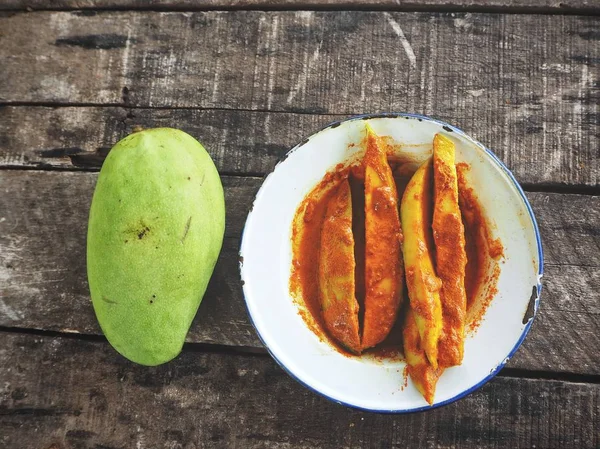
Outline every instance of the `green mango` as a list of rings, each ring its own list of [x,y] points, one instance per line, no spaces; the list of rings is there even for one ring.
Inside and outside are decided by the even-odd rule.
[[[153,366],[167,362],[179,354],[190,326],[205,292],[222,246],[225,223],[225,209],[223,189],[217,169],[203,146],[190,135],[176,129],[158,128],[136,132],[118,142],[110,151],[100,171],[90,210],[87,239],[87,272],[92,301],[98,321],[107,339],[118,352],[128,359],[139,364]]]

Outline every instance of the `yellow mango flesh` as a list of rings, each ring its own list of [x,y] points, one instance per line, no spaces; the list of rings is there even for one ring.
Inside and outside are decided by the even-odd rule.
[[[437,134],[434,139],[433,166],[434,188],[434,202],[432,227],[436,250],[436,271],[442,282],[442,288],[440,294],[443,318],[443,326],[442,333],[439,343],[439,362],[441,367],[448,367],[461,364],[463,358],[464,348],[466,309],[467,302],[465,287],[465,270],[467,259],[465,248],[464,228],[458,201],[458,186],[455,162],[455,147],[452,141],[441,134]]]
[[[408,367],[408,372],[414,385],[423,396],[429,404],[433,403],[436,386],[438,380],[443,371],[442,368],[433,368],[423,350],[421,343],[421,339],[415,318],[415,314],[413,310],[408,308],[403,330],[403,341],[405,356]]]
[[[431,204],[432,164],[430,159],[419,168],[408,184],[404,193],[401,204],[401,211],[402,229],[404,237],[403,250],[407,284],[410,303],[410,307],[414,312],[415,321],[421,340],[421,344],[428,359],[434,369],[438,368],[438,343],[442,329],[442,312],[440,298],[441,281],[435,274],[432,258],[433,243],[431,233]]]
[[[365,309],[362,342],[363,348],[369,348],[383,341],[390,331],[395,321],[402,298],[403,268],[400,250],[402,235],[398,210],[398,198],[395,184],[388,161],[384,143],[367,124],[367,147],[364,159],[365,179]]]

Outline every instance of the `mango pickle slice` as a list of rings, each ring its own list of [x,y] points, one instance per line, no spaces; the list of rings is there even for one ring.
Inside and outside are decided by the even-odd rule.
[[[376,345],[385,339],[394,324],[402,298],[403,282],[403,268],[400,250],[402,235],[398,211],[398,197],[391,169],[388,163],[385,145],[368,124],[367,127],[367,147],[363,163],[365,171],[365,299],[364,322],[361,346],[365,349]]]
[[[361,349],[358,318],[359,306],[355,296],[355,274],[354,241],[352,230],[352,206],[349,181],[344,179],[333,194],[327,206],[325,217],[322,227],[318,274],[319,282],[320,301],[325,325],[331,336],[348,349],[359,354]]]
[[[408,368],[408,373],[413,383],[429,404],[433,404],[436,385],[439,378],[443,371],[442,368],[433,368],[421,346],[421,339],[415,317],[415,312],[409,307],[406,315],[403,332],[403,340],[405,356]]]
[[[458,365],[462,362],[464,349],[466,310],[467,302],[465,288],[465,270],[467,259],[465,248],[465,236],[458,199],[457,173],[455,163],[455,147],[452,141],[441,134],[435,134],[433,146],[434,205],[432,227],[436,251],[436,265],[437,273],[442,281],[442,287],[440,292],[443,320],[443,328],[439,343],[438,363],[442,367],[448,367]]]
[[[361,165],[352,166],[350,171],[340,173],[339,183],[322,198],[321,214],[326,211],[320,233],[320,247],[315,249],[318,263],[318,289],[319,301],[325,327],[330,336],[347,349],[357,354],[384,341],[394,326],[403,297],[404,270],[410,303],[402,323],[403,344],[408,373],[416,387],[429,404],[433,404],[437,382],[445,369],[463,363],[467,301],[465,281],[467,260],[465,226],[459,205],[459,168],[455,163],[456,150],[453,141],[442,134],[436,134],[433,143],[433,156],[419,167],[406,186],[400,204],[393,174],[387,159],[385,142],[367,123],[365,154]],[[350,183],[350,172],[359,180],[364,176],[364,196],[362,188]],[[353,230],[353,195],[355,213],[363,210],[362,201],[364,197],[364,217],[356,216]],[[364,291],[361,287],[364,272]]]
[[[434,270],[432,258],[433,250],[431,227],[432,162],[430,158],[417,171],[408,184],[404,193],[401,204],[402,229],[404,236],[403,250],[407,284],[410,302],[410,307],[414,312],[415,321],[421,340],[421,345],[429,361],[434,369],[438,369],[438,343],[442,328],[442,311],[440,297],[441,282]]]

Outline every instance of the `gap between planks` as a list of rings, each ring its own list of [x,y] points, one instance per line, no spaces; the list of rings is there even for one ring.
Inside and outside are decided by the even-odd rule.
[[[22,14],[4,21],[10,36],[4,52],[11,62],[4,70],[13,83],[2,91],[5,102],[74,103],[107,103],[128,106],[147,105],[191,107],[186,114],[164,111],[160,124],[165,125],[170,114],[184,120],[185,128],[210,132],[212,127],[217,135],[207,142],[218,144],[213,152],[237,172],[265,172],[292,144],[291,135],[301,137],[293,121],[301,122],[307,134],[313,125],[329,121],[328,113],[353,115],[358,111],[405,110],[434,115],[460,126],[483,142],[498,142],[499,155],[522,181],[597,186],[598,161],[593,149],[597,147],[596,76],[595,18],[578,17],[474,15],[454,18],[449,15],[394,13],[416,57],[416,70],[408,70],[405,51],[393,26],[381,26],[381,13],[262,13],[230,12],[189,14],[109,13],[87,18],[67,13]],[[101,147],[107,151],[130,121],[121,108],[112,112],[110,128],[101,123],[104,113],[100,108],[87,114],[75,107],[70,115],[58,109],[41,114],[58,120],[33,122],[24,109],[8,107],[6,114],[25,120],[33,130],[44,125],[53,130],[53,145],[69,139],[71,146],[78,146],[77,136],[63,136],[60,124],[70,131],[69,118],[85,136],[92,132],[81,119],[92,115],[103,130],[93,132],[96,141],[101,131],[109,132]],[[32,146],[18,146],[28,140],[12,134],[9,158],[21,151],[31,152]],[[257,135],[230,129],[229,124],[249,117]],[[555,30],[540,41],[514,32],[521,29]],[[30,27],[43,47],[16,45]],[[249,110],[288,110],[299,115],[272,115],[235,112],[239,107]],[[156,26],[170,36],[162,49],[155,32],[143,24]],[[157,121],[152,108],[141,114],[149,125]],[[219,114],[193,110],[198,107],[229,109]],[[92,156],[97,166],[102,154],[92,154],[87,147],[81,156]],[[228,136],[237,138],[237,145],[229,152]],[[207,46],[194,46],[186,50],[188,43],[205,40]],[[73,57],[80,62],[77,72],[71,70]],[[264,158],[249,157],[248,147]],[[205,116],[213,120],[209,125],[197,121]],[[299,69],[308,63],[310,71]]]
[[[516,368],[504,367],[497,373],[496,377],[542,380],[552,380],[573,383],[596,384],[600,384],[600,375],[585,374],[537,370],[531,370]],[[232,346],[208,343],[185,342],[181,353],[191,353],[191,352],[249,356],[264,357],[271,357],[265,348],[260,348],[241,346]],[[0,333],[11,334],[22,334],[35,336],[43,338],[57,338],[83,341],[96,342],[107,344],[107,340],[103,335],[99,335],[40,330],[36,329],[15,327],[0,326]]]
[[[297,115],[297,114],[310,115],[330,116],[336,118],[348,117],[352,115],[345,113],[336,113],[316,111],[312,111],[309,109],[291,109],[287,110],[267,109],[256,108],[256,109],[236,107],[237,108],[217,107],[177,106],[137,105],[123,102],[111,103],[79,102],[50,102],[28,101],[0,101],[0,108],[5,107],[36,107],[59,108],[65,107],[76,108],[89,108],[93,107],[102,108],[121,108],[128,112],[131,110],[178,110],[201,111],[247,112],[252,113],[284,114]],[[374,113],[355,114],[358,115],[379,115]],[[392,115],[395,113],[391,112],[388,114]],[[0,16],[2,11],[0,9]]]
[[[523,191],[535,193],[551,193],[569,195],[581,195],[596,196],[600,195],[600,185],[593,186],[577,185],[555,185],[541,184],[519,183]],[[0,164],[0,173],[2,170],[11,171],[54,172],[77,172],[97,173],[100,169],[81,167],[58,167],[50,165],[42,164],[32,166],[10,165]],[[221,177],[227,176],[228,177],[243,178],[263,180],[266,176],[272,172],[272,170],[264,173],[260,172],[245,172],[241,173],[237,172],[219,171]]]
[[[30,166],[8,165],[0,164],[0,173],[2,170],[11,171],[21,171],[44,172],[73,172],[77,173],[81,172],[92,173],[97,173],[101,170],[97,168],[79,167],[80,168],[60,167],[52,166],[48,164],[42,164]],[[219,171],[219,175],[222,177],[228,177],[243,178],[255,180],[262,180],[269,173],[253,172],[245,172],[241,173],[237,172]]]
[[[397,0],[387,0],[371,2],[351,1],[343,1],[335,2],[323,1],[269,2],[259,1],[250,1],[245,6],[238,3],[230,4],[226,1],[209,4],[175,4],[161,6],[156,4],[148,3],[123,5],[97,6],[78,5],[74,6],[54,6],[51,2],[48,6],[36,7],[25,5],[0,5],[0,13],[45,11],[52,12],[68,12],[81,11],[82,15],[92,15],[103,12],[154,12],[158,13],[171,12],[239,11],[283,12],[294,11],[334,12],[345,11],[376,12],[382,11],[399,12],[452,13],[472,13],[546,15],[577,15],[600,16],[600,5],[567,5],[562,2],[551,5],[541,5],[537,4],[503,6],[486,3],[478,4],[459,4],[452,2],[445,4],[425,4],[419,1],[411,2],[401,2]]]

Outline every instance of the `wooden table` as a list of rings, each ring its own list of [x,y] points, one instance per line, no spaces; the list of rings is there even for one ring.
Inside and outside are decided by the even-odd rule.
[[[600,2],[596,0],[345,0],[337,4],[331,0],[154,0],[3,0],[0,10],[0,60],[0,448],[263,448],[417,447],[600,448],[600,234]],[[546,267],[540,312],[524,345],[495,379],[463,400],[431,412],[400,416],[369,414],[333,404],[296,383],[266,354],[248,320],[237,271],[237,248],[246,213],[264,175],[288,149],[325,124],[352,114],[405,111],[430,115],[455,124],[494,149],[522,183],[537,216],[544,243]],[[102,337],[90,303],[85,271],[85,239],[88,209],[98,170],[110,147],[135,127],[177,126],[202,140],[222,174],[227,204],[227,228],[223,252],[182,354],[173,362],[154,368],[136,366],[119,356]]]

